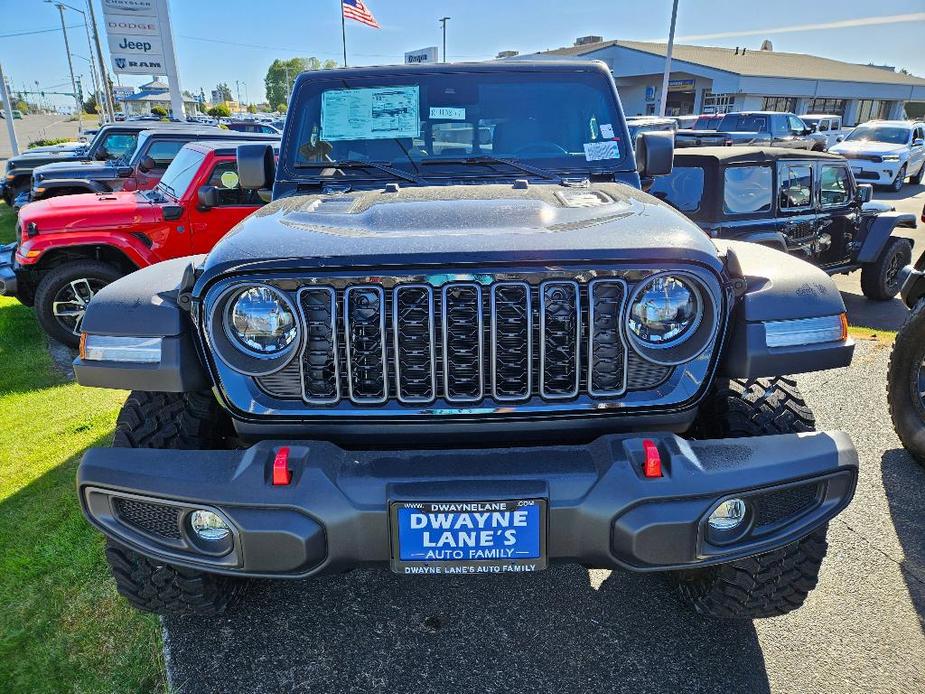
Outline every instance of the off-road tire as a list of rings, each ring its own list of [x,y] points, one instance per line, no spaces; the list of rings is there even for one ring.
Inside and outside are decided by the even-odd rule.
[[[877,301],[885,301],[894,298],[901,288],[899,280],[899,270],[912,262],[912,247],[908,240],[900,238],[890,238],[875,262],[864,264],[861,271],[861,285],[862,293],[869,299]]]
[[[816,585],[822,559],[826,551],[826,527],[822,526],[805,538],[769,553],[707,568],[678,571],[668,574],[682,601],[703,615],[721,618],[752,619],[782,615],[800,607],[808,594]],[[769,379],[731,380],[717,382],[701,407],[692,433],[699,438],[733,438],[806,432],[815,430],[815,418],[792,378],[778,377]]]
[[[132,391],[123,406],[117,419],[112,447],[199,450],[227,449],[233,444],[233,429],[228,415],[210,392],[175,393]]]
[[[78,347],[79,337],[62,325],[54,315],[53,306],[56,296],[61,289],[71,282],[81,279],[94,279],[106,284],[111,283],[125,274],[122,270],[111,264],[90,259],[78,260],[60,265],[51,269],[39,280],[35,294],[34,307],[38,321],[43,329],[49,336],[62,343],[72,347]]]
[[[229,417],[210,392],[172,393],[132,391],[117,418],[113,447],[198,450],[227,448],[234,444],[233,431]],[[124,547],[110,540],[107,545],[106,556],[119,592],[137,609],[164,615],[184,614],[206,616],[220,614],[235,603],[245,583],[240,579],[174,566]]]
[[[925,406],[918,394],[918,373],[925,357],[925,298],[916,304],[895,338],[888,367],[887,390],[887,401],[894,428],[903,445],[918,462],[925,467]]]
[[[778,377],[768,379],[728,380],[718,380],[701,406],[691,433],[694,437],[702,439],[743,437],[815,431],[815,418],[792,378]]]
[[[214,616],[222,613],[236,601],[242,589],[242,582],[229,577],[169,565],[149,558],[109,540],[105,554],[119,593],[137,609],[162,615],[181,615]]]
[[[889,189],[893,192],[900,192],[904,185],[907,174],[907,169],[906,165],[903,165],[897,174],[893,182],[889,185]]]
[[[679,594],[683,600],[699,613],[710,617],[732,619],[753,619],[780,616],[799,608],[817,584],[821,564],[827,550],[826,532],[828,527],[823,526],[801,540],[769,553],[701,570],[677,572],[674,576]]]

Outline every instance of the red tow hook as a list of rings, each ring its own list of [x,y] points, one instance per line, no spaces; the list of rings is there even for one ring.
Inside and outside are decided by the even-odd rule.
[[[660,453],[654,441],[646,439],[642,441],[644,454],[643,473],[645,478],[658,478],[662,477],[662,470]]]
[[[272,484],[275,486],[284,486],[290,484],[292,477],[292,473],[289,467],[289,457],[290,451],[289,447],[281,447],[276,453],[273,464],[272,473]]]

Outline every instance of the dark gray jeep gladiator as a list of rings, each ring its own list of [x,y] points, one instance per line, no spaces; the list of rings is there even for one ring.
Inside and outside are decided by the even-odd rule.
[[[748,243],[712,240],[687,218],[641,189],[671,169],[671,134],[648,132],[630,141],[614,82],[602,62],[540,62],[361,68],[302,73],[295,85],[277,166],[269,145],[238,146],[239,184],[273,200],[226,235],[208,255],[160,263],[118,280],[95,295],[86,313],[77,376],[82,385],[130,390],[110,448],[90,449],[78,468],[78,494],[87,519],[108,537],[107,556],[120,592],[139,609],[163,613],[217,614],[239,597],[244,578],[298,578],[361,567],[386,567],[405,575],[533,572],[558,561],[665,574],[677,584],[679,597],[707,616],[750,618],[780,615],[800,606],[817,582],[829,521],[851,502],[857,477],[857,455],[845,432],[814,432],[814,418],[788,374],[847,366],[853,351],[840,295],[825,272],[774,249]]]

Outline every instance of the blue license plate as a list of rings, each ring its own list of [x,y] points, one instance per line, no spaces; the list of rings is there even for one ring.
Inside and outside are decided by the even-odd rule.
[[[464,502],[394,502],[391,506],[392,544],[392,569],[404,574],[427,573],[442,574],[528,572],[546,568],[545,530],[546,526],[546,502],[542,499]]]

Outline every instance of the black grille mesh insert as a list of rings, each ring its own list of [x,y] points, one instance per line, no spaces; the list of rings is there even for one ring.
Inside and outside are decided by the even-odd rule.
[[[347,336],[348,364],[351,398],[359,402],[384,402],[387,398],[387,392],[384,323],[385,309],[384,292],[382,288],[377,286],[354,286],[346,291],[344,300],[346,304],[345,329]]]
[[[396,375],[399,399],[411,402],[429,402],[434,398],[436,389],[435,376],[433,293],[431,287],[417,285],[398,287],[395,292],[393,326],[395,333]]]
[[[530,395],[532,388],[532,323],[530,287],[524,283],[505,282],[492,286],[492,299],[494,308],[491,312],[494,380],[494,394],[497,399],[525,399]]]
[[[442,296],[442,307],[444,350],[444,369],[446,396],[449,401],[475,401],[481,399],[483,392],[483,377],[482,342],[483,326],[481,289],[478,285],[454,284],[444,288]]]
[[[625,370],[626,350],[621,336],[622,324],[622,311],[626,296],[626,289],[623,282],[615,280],[599,280],[592,283],[590,289],[589,327],[590,333],[589,347],[590,381],[589,393],[602,396],[621,394],[625,389]]]
[[[580,349],[579,351],[580,313],[579,292],[577,283],[569,282],[550,281],[543,283],[540,289],[540,297],[541,343],[542,349],[540,378],[541,382],[541,395],[548,397],[571,397],[578,393]]]
[[[339,396],[339,379],[336,344],[336,327],[335,294],[333,289],[325,287],[303,289],[299,296],[305,324],[305,343],[302,359],[304,396],[307,401],[316,403],[335,402]]]
[[[176,507],[139,501],[120,497],[116,497],[114,501],[115,509],[120,519],[125,523],[147,533],[169,539],[177,540],[181,539],[179,523],[180,510]]]
[[[760,527],[770,525],[795,516],[810,508],[816,501],[819,489],[818,483],[812,483],[788,488],[752,497],[755,513],[755,526]]]

